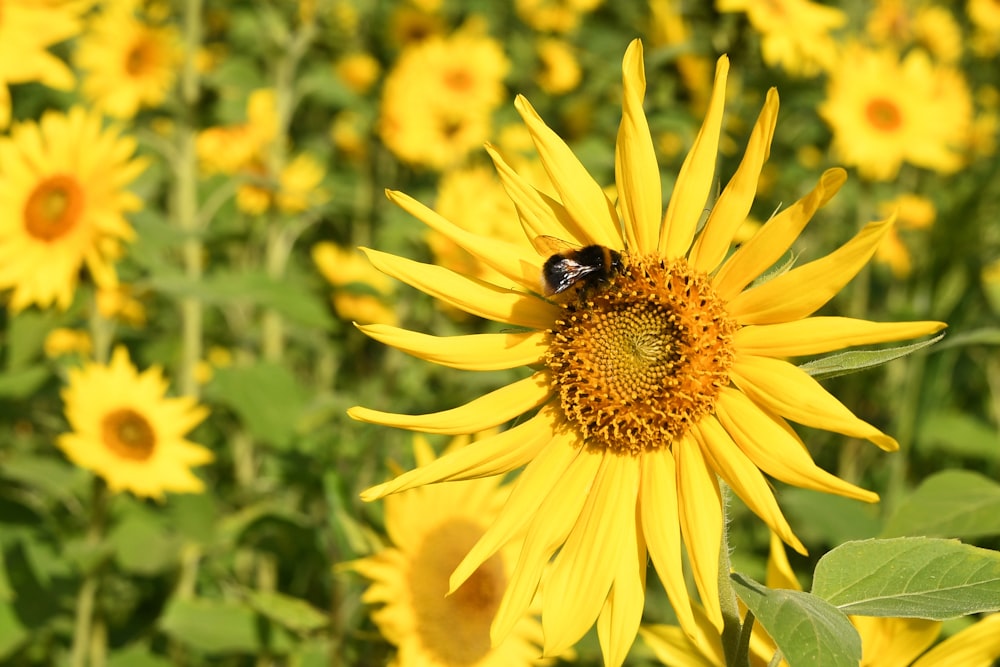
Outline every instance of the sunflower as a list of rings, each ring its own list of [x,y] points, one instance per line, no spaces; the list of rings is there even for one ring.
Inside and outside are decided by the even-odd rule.
[[[174,84],[181,57],[181,39],[176,29],[171,26],[157,27],[140,20],[134,13],[131,3],[119,3],[92,20],[77,49],[75,59],[77,66],[86,72],[83,83],[83,92],[103,113],[120,118],[131,118],[143,107],[156,107],[164,101]]]
[[[10,121],[11,101],[8,85],[38,81],[47,86],[59,89],[68,89],[72,87],[74,79],[72,72],[60,59],[48,52],[49,47],[78,35],[82,29],[81,15],[92,3],[86,0],[58,3],[47,3],[36,0],[4,0],[0,9],[0,128],[6,128]]]
[[[971,130],[972,104],[967,85],[961,73],[953,68],[934,65],[923,50],[911,50],[901,62],[892,50],[871,50],[856,45],[847,48],[830,76],[826,99],[817,110],[833,131],[832,149],[840,160],[857,168],[862,176],[874,180],[892,180],[903,162],[945,173],[955,172],[963,163],[962,150],[967,146]]]
[[[472,545],[481,538],[509,495],[509,488],[500,485],[500,477],[495,477],[416,489],[385,499],[385,524],[393,545],[368,558],[350,563],[349,567],[372,581],[361,601],[383,605],[371,615],[385,638],[398,647],[395,667],[514,667],[538,664],[541,626],[531,613],[522,615],[510,637],[491,648],[489,627],[517,558],[516,544],[509,544],[483,562],[462,586],[448,596],[450,574]],[[431,463],[435,457],[427,442],[418,436],[413,443],[418,463]],[[458,450],[469,438],[455,438],[450,449]]]
[[[208,410],[189,397],[165,398],[167,385],[158,366],[139,374],[124,347],[117,347],[109,364],[90,363],[69,373],[69,383],[62,393],[66,408],[66,415],[73,431],[59,436],[57,444],[72,462],[103,477],[112,491],[129,491],[138,496],[162,499],[164,492],[201,493],[205,487],[189,468],[213,461],[213,454],[207,449],[184,439],[184,435],[207,417]]]
[[[77,106],[66,113],[48,111],[39,120],[15,125],[9,137],[0,138],[0,289],[14,288],[9,307],[17,312],[33,303],[45,308],[55,303],[64,310],[71,303],[81,266],[85,263],[97,286],[110,287],[118,283],[112,263],[121,253],[121,242],[133,239],[135,233],[123,215],[141,209],[141,200],[124,188],[144,170],[145,161],[133,157],[137,142],[113,129],[102,129],[101,116]]]
[[[524,467],[501,514],[451,576],[453,590],[513,536],[527,530],[520,558],[492,627],[493,641],[501,640],[527,607],[550,560],[542,617],[546,655],[556,655],[577,641],[595,621],[607,665],[620,665],[636,634],[643,606],[647,551],[685,631],[696,631],[681,560],[686,548],[693,578],[712,625],[723,627],[718,588],[718,563],[724,519],[719,477],[792,548],[804,551],[780,510],[764,473],[786,483],[872,502],[878,497],[816,467],[787,420],[867,440],[891,452],[897,441],[857,417],[806,373],[783,358],[929,334],[944,327],[938,322],[878,323],[839,317],[810,317],[862,269],[892,225],[892,220],[871,223],[830,255],[746,288],[786,252],[815,212],[833,196],[847,178],[840,168],[825,172],[811,193],[774,217],[728,257],[731,239],[749,212],[776,121],[778,97],[771,89],[737,172],[714,205],[697,239],[696,229],[712,189],[729,61],[720,59],[705,121],[677,177],[674,194],[662,216],[659,172],[643,106],[645,83],[641,44],[635,40],[625,54],[623,114],[615,154],[618,207],[522,96],[515,103],[530,132],[558,199],[530,187],[496,152],[491,153],[528,238],[551,236],[584,246],[603,245],[615,269],[549,298],[539,294],[539,277],[548,256],[464,231],[407,196],[391,191],[388,197],[507,278],[496,285],[376,251],[365,251],[378,269],[460,309],[504,324],[505,333],[439,338],[384,326],[360,327],[373,338],[437,363],[471,371],[531,366],[534,374],[453,410],[422,416],[399,415],[356,406],[348,414],[363,421],[437,433],[472,433],[538,410],[510,429],[363,492],[366,501],[429,483],[501,474]]]

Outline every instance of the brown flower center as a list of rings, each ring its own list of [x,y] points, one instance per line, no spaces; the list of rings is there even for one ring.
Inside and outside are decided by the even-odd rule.
[[[470,72],[464,69],[453,69],[445,73],[444,78],[444,83],[446,87],[458,93],[463,93],[473,89],[473,78]]]
[[[870,101],[866,107],[866,117],[873,127],[879,130],[886,131],[892,131],[898,129],[902,123],[902,115],[898,106],[892,101],[880,98],[877,98]]]
[[[453,571],[484,532],[484,527],[471,521],[456,519],[442,524],[426,536],[411,565],[409,583],[416,619],[417,630],[424,648],[438,657],[438,664],[469,665],[479,662],[490,650],[490,627],[507,584],[502,557],[497,553],[481,565],[456,592],[448,597],[449,579]]]
[[[695,272],[683,258],[669,262],[651,256],[630,261],[625,255],[625,268],[598,289],[582,291],[576,300],[563,305],[563,313],[555,325],[546,359],[565,417],[578,428],[588,445],[628,454],[668,447],[704,415],[711,413],[720,389],[729,384],[728,370],[733,358],[731,340],[736,328],[714,292],[707,274]]]
[[[129,408],[123,408],[107,414],[101,422],[103,442],[111,452],[122,458],[137,461],[143,461],[148,459],[152,456],[156,443],[154,430],[145,416]]]
[[[147,40],[139,40],[133,44],[131,49],[128,51],[125,62],[125,69],[128,76],[135,78],[139,78],[154,69],[158,59],[157,48]]]
[[[53,175],[38,183],[29,196],[24,208],[25,229],[32,237],[45,242],[56,240],[70,232],[80,219],[84,206],[84,192],[76,179],[66,175]]]

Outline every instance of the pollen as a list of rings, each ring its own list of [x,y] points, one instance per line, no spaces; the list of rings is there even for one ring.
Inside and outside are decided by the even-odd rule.
[[[577,299],[562,305],[562,312],[553,329],[546,361],[565,416],[580,432],[588,446],[636,454],[670,446],[704,415],[711,413],[720,390],[729,384],[728,372],[733,360],[732,338],[737,328],[714,291],[707,275],[693,270],[684,258],[668,262],[657,257],[630,259],[624,255],[624,268],[599,288],[582,292]]]

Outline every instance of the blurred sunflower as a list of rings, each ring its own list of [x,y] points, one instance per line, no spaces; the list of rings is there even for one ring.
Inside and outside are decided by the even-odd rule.
[[[74,79],[72,72],[60,59],[48,52],[49,47],[80,34],[82,27],[81,15],[93,4],[92,0],[74,0],[58,3],[48,3],[35,0],[4,0],[0,9],[0,128],[6,128],[10,121],[11,105],[9,85],[36,82],[54,88],[65,90],[73,87]]]
[[[972,110],[971,96],[961,72],[952,68],[934,65],[922,49],[911,50],[901,62],[892,50],[871,50],[855,45],[847,48],[830,75],[826,99],[817,110],[833,131],[832,149],[839,160],[856,167],[863,177],[874,180],[892,180],[903,162],[945,173],[953,172],[961,166],[971,130]]]
[[[804,0],[716,0],[716,9],[721,12],[745,12],[751,25],[762,37],[761,51],[764,62],[770,66],[779,66],[790,74],[810,77],[829,70],[837,59],[838,46],[829,32],[846,24],[848,15],[841,9]]]
[[[59,436],[57,444],[73,463],[104,478],[112,492],[128,491],[138,496],[162,499],[164,492],[199,493],[205,489],[203,483],[189,468],[211,462],[214,456],[208,449],[185,440],[184,435],[208,416],[208,410],[189,397],[166,398],[167,385],[158,366],[139,374],[123,346],[114,350],[110,364],[91,363],[69,372],[69,383],[62,393],[67,418],[73,431]]]
[[[879,213],[883,215],[896,215],[897,225],[885,238],[874,256],[876,262],[887,264],[895,277],[902,279],[911,274],[913,262],[910,252],[900,235],[900,230],[926,230],[932,226],[936,217],[936,209],[933,203],[925,197],[905,193],[889,201],[880,203],[878,207]]]
[[[385,525],[393,546],[347,566],[373,581],[362,597],[364,603],[383,605],[371,615],[385,638],[399,649],[393,664],[398,667],[514,667],[540,664],[541,626],[530,611],[521,615],[509,637],[491,647],[490,625],[517,560],[517,543],[508,544],[482,563],[458,589],[449,594],[449,576],[470,548],[481,538],[509,495],[509,487],[500,485],[499,476],[416,489],[385,499]],[[414,439],[415,458],[421,466],[436,460],[430,446],[419,436]],[[455,451],[466,445],[469,438],[456,438],[447,451]]]
[[[416,417],[354,407],[348,414],[364,421],[435,433],[474,433],[538,410],[515,427],[363,492],[366,501],[430,483],[502,474],[525,465],[500,516],[451,576],[453,590],[514,535],[527,530],[523,550],[491,630],[494,641],[502,639],[532,600],[544,567],[554,556],[542,614],[546,655],[556,655],[575,643],[595,621],[607,665],[620,666],[637,631],[643,607],[647,549],[683,627],[692,634],[696,625],[685,583],[681,549],[686,548],[694,581],[712,625],[722,628],[717,568],[724,520],[719,477],[790,546],[803,550],[777,505],[765,473],[786,483],[872,502],[878,497],[819,469],[785,419],[871,441],[887,451],[898,448],[896,441],[857,417],[804,372],[783,358],[929,334],[944,327],[938,322],[878,323],[839,317],[808,317],[835,295],[869,260],[893,221],[870,223],[852,240],[828,256],[744,289],[786,252],[811,217],[844,184],[844,170],[828,170],[811,193],[768,221],[755,236],[727,257],[732,237],[748,215],[776,121],[778,97],[770,90],[740,167],[713,207],[699,237],[694,237],[713,185],[729,61],[721,58],[706,119],[681,169],[665,215],[661,215],[660,177],[643,105],[645,82],[641,45],[636,40],[625,53],[623,114],[615,154],[618,207],[523,97],[515,105],[529,129],[559,199],[534,189],[493,152],[494,161],[529,239],[547,235],[584,246],[601,245],[620,253],[620,268],[606,266],[602,281],[587,281],[547,299],[537,293],[546,254],[464,231],[400,192],[389,198],[505,276],[497,285],[369,249],[366,253],[378,269],[469,313],[527,330],[443,339],[385,326],[361,327],[371,337],[436,363],[471,370],[536,366],[535,374],[453,410]]]
[[[131,118],[143,107],[156,107],[164,101],[174,84],[181,57],[181,39],[174,26],[156,26],[146,23],[135,15],[133,2],[119,1],[108,6],[103,13],[92,19],[76,50],[75,61],[78,67],[86,72],[83,83],[83,94],[107,115],[120,118]]]
[[[597,9],[602,4],[604,0],[516,0],[514,6],[519,18],[530,27],[539,32],[570,33],[578,28],[583,17]]]
[[[394,285],[385,275],[377,271],[354,249],[341,248],[330,242],[323,241],[312,247],[311,256],[321,275],[336,288],[331,298],[336,314],[347,322],[360,321],[391,325],[398,324],[398,318],[390,305],[394,291]]]
[[[904,0],[879,0],[870,11],[866,25],[866,32],[877,44],[894,46],[900,49],[914,45],[922,46],[936,59],[945,63],[952,63],[958,60],[962,54],[963,40],[962,30],[951,11],[944,7],[929,5],[915,5]]]
[[[98,287],[114,287],[118,282],[112,262],[121,255],[121,242],[131,240],[135,234],[123,214],[141,209],[141,199],[124,189],[145,169],[145,161],[132,157],[137,145],[133,138],[121,136],[116,129],[102,129],[100,114],[75,107],[66,114],[48,110],[39,121],[16,124],[8,137],[0,137],[0,289],[14,289],[8,306],[16,312],[30,305],[68,307],[72,300],[81,266],[85,264]]]
[[[1000,51],[1000,8],[994,0],[968,0],[966,12],[975,29],[972,41],[972,47],[980,57],[990,57]]]
[[[563,40],[550,38],[539,40],[536,48],[539,61],[539,70],[536,76],[539,87],[548,94],[555,95],[567,93],[579,85],[582,75],[581,69],[576,55],[571,45]]]

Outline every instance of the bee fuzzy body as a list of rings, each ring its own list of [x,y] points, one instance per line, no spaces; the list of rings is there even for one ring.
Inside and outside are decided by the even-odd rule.
[[[557,295],[577,285],[585,289],[592,288],[604,283],[622,268],[622,258],[619,252],[600,245],[590,245],[580,248],[568,249],[553,255],[547,259],[542,268],[542,284],[545,294],[549,296]]]

